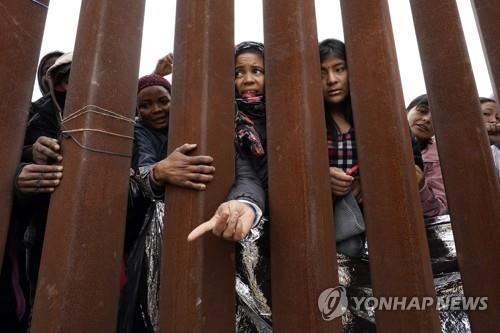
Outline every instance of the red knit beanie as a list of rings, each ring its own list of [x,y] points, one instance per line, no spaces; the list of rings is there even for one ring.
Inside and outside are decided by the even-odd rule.
[[[167,80],[161,76],[156,74],[149,74],[151,75],[146,75],[142,77],[138,80],[138,93],[143,89],[150,86],[162,86],[168,90],[170,93],[171,91],[171,85],[168,80]]]

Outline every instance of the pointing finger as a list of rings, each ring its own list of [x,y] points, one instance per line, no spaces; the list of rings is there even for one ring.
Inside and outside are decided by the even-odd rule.
[[[215,222],[214,218],[211,219],[201,224],[191,231],[187,238],[188,241],[190,242],[195,240],[202,236],[204,234],[210,231],[214,228],[215,224]]]

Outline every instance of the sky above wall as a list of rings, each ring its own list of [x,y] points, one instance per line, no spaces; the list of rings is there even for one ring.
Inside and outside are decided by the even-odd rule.
[[[406,104],[419,94],[425,93],[425,86],[413,24],[410,8],[409,0],[389,0],[393,29],[404,96]],[[173,50],[175,25],[176,0],[146,0],[146,6],[141,55],[140,76],[152,72],[159,58]],[[46,24],[40,57],[53,50],[69,51],[73,50],[76,34],[81,0],[50,0],[50,4]],[[491,84],[472,10],[470,0],[456,0],[459,10],[478,90],[479,96],[492,96]],[[235,0],[235,44],[247,40],[263,41],[262,0]],[[339,0],[315,0],[316,12],[318,39],[333,38],[344,40]],[[33,99],[40,98],[40,93],[35,83]]]

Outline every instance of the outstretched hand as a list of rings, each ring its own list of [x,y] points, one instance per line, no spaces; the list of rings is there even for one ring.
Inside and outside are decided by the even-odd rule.
[[[165,56],[159,59],[156,66],[154,73],[155,74],[157,74],[161,76],[166,76],[172,73],[173,67],[173,53],[170,53]]]
[[[59,154],[60,150],[60,146],[57,140],[55,139],[44,136],[40,136],[32,146],[32,153],[34,162],[38,164],[50,164],[51,160],[59,162],[62,161],[62,155]]]
[[[168,183],[182,187],[198,190],[206,190],[206,183],[213,181],[214,166],[210,165],[213,161],[212,156],[201,155],[189,156],[188,153],[194,150],[198,145],[186,143],[177,148],[164,159],[154,165],[153,170],[153,176],[155,180],[161,183],[169,182]]]
[[[255,217],[255,212],[248,204],[235,200],[231,200],[221,204],[211,219],[201,224],[192,231],[188,236],[188,241],[192,241],[200,237],[207,232],[212,231],[213,234],[228,240],[238,241],[244,239],[252,227]]]
[[[50,165],[28,164],[23,167],[16,180],[18,190],[23,193],[52,193],[58,185],[59,185],[63,175],[62,171],[64,167],[57,165]]]

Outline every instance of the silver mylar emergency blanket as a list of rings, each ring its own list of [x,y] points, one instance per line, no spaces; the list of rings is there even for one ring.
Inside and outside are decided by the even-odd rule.
[[[272,332],[271,324],[270,291],[270,273],[268,222],[264,217],[257,227],[252,228],[249,235],[237,245],[236,254],[236,292],[237,296],[236,321],[236,332]]]
[[[261,248],[268,249],[268,235],[264,235],[266,231],[261,223],[259,230],[254,230],[254,234],[241,243],[241,255],[238,260],[236,284],[237,298],[236,332],[272,332],[271,311],[269,301],[269,292],[263,292],[270,278],[262,275],[268,273],[269,259]],[[437,299],[452,296],[463,296],[463,289],[457,262],[455,246],[449,216],[445,215],[431,220],[426,220],[426,228]],[[355,258],[337,254],[337,260],[340,284],[346,288],[348,297],[369,297],[373,296],[370,280],[368,256],[368,248],[366,244],[362,255]],[[349,302],[348,308],[342,319],[344,332],[354,333],[363,332],[375,332],[375,311],[362,307],[358,309],[353,302]],[[470,326],[466,310],[440,310],[441,331],[447,333],[463,333],[470,332]]]

